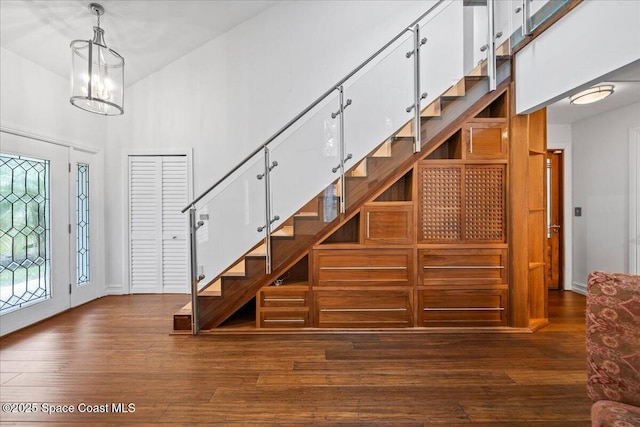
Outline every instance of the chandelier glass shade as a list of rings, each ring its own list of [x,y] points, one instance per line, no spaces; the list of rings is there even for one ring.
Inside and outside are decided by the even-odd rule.
[[[93,27],[94,35],[93,40],[73,40],[70,45],[72,54],[71,69],[71,94],[70,101],[74,106],[90,112],[105,115],[120,115],[124,113],[124,58],[112,49],[108,48],[104,40],[104,31],[100,26],[100,17],[104,12],[104,8],[100,4],[93,3],[88,6],[94,15],[98,16],[98,25]]]

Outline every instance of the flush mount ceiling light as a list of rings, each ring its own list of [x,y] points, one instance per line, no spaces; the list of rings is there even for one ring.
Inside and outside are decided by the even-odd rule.
[[[587,104],[599,101],[611,95],[614,91],[614,85],[600,85],[585,90],[578,93],[570,97],[570,103],[578,105]]]
[[[94,33],[93,40],[73,40],[70,45],[72,54],[71,71],[71,94],[70,101],[74,106],[90,112],[105,115],[123,115],[124,91],[124,58],[112,49],[108,48],[104,40],[104,31],[100,26],[100,17],[105,13],[102,5],[93,2],[89,6],[91,13],[97,16],[97,26],[93,27]]]

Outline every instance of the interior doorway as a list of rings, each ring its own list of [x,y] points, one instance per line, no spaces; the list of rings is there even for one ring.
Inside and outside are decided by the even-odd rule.
[[[547,198],[546,215],[547,224],[546,255],[546,274],[547,288],[559,290],[564,288],[563,280],[564,272],[564,264],[563,260],[564,248],[564,239],[563,214],[564,206],[563,202],[564,198],[563,184],[564,162],[564,150],[557,149],[547,150],[546,163],[546,193]]]

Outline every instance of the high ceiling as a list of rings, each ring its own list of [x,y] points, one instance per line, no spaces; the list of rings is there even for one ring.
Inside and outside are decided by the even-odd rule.
[[[106,12],[101,19],[101,26],[105,31],[105,40],[108,46],[123,56],[126,64],[125,87],[130,85],[167,65],[241,23],[251,18],[279,2],[272,0],[177,0],[148,1],[140,0],[94,0],[104,6]],[[71,54],[68,44],[75,39],[92,39],[96,17],[88,10],[89,0],[0,0],[0,45],[42,66],[67,79],[69,71]]]
[[[101,20],[107,44],[123,56],[126,62],[125,87],[153,73],[241,23],[248,20],[279,2],[275,0],[98,0],[107,11]],[[0,0],[0,46],[16,53],[67,79],[69,71],[71,54],[68,44],[74,39],[91,39],[96,19],[88,9],[89,0]],[[615,94],[596,104],[577,106],[569,105],[568,99],[561,100],[548,108],[548,118],[550,123],[573,123],[604,112],[640,101],[640,62],[602,78],[602,82],[612,82],[616,87]]]

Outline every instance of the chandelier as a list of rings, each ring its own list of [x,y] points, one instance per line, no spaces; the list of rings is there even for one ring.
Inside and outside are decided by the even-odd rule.
[[[102,5],[95,3],[90,3],[89,8],[93,14],[97,16],[97,26],[93,27],[94,35],[92,40],[73,40],[70,45],[72,54],[71,71],[71,94],[70,101],[74,106],[90,112],[105,115],[121,115],[124,111],[124,58],[112,49],[108,48],[104,39],[104,31],[100,26],[100,17],[105,13]]]

